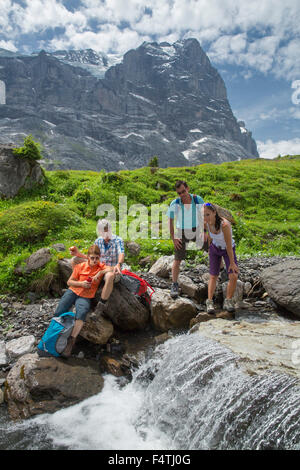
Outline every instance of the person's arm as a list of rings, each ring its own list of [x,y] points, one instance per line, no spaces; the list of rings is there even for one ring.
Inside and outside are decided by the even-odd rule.
[[[79,281],[77,271],[74,270],[71,275],[67,282],[67,285],[71,287],[75,287],[90,288],[92,284],[86,281]]]
[[[208,224],[205,221],[204,226],[204,241],[208,241],[208,245],[209,247],[212,241],[212,239],[209,234]]]
[[[121,266],[123,262],[124,264],[125,255],[124,253],[120,253],[118,256],[118,262],[114,267],[114,272],[116,273],[120,273],[121,275]]]
[[[169,226],[170,236],[173,242],[176,249],[180,249],[182,245],[182,243],[181,239],[175,238],[174,224],[174,220],[173,218],[169,218]]]
[[[87,255],[80,252],[79,251],[77,247],[76,246],[72,246],[71,248],[70,246],[70,252],[72,256],[75,256],[81,258],[87,259],[88,257]]]
[[[234,257],[232,246],[232,239],[230,227],[230,223],[228,222],[222,224],[222,230],[223,232],[226,245],[226,250],[229,257],[230,263],[230,267],[229,265],[228,271],[232,270],[233,273],[238,273],[239,269],[235,262]]]
[[[120,238],[118,239],[117,239],[118,257],[118,262],[114,267],[114,273],[117,274],[121,274],[121,267],[122,263],[124,263],[125,256],[124,243],[122,239]]]
[[[105,265],[105,268],[99,271],[92,279],[93,281],[91,282],[97,281],[103,277],[107,272],[111,272],[114,271],[114,267]]]

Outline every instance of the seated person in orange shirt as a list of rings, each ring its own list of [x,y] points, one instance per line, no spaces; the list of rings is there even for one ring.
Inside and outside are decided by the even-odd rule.
[[[70,337],[68,338],[68,342],[62,356],[67,358],[71,356],[72,349],[75,343],[76,339],[82,328],[88,312],[91,306],[91,299],[94,298],[99,285],[106,273],[104,286],[101,293],[101,303],[105,305],[112,291],[114,278],[113,267],[104,264],[99,262],[100,258],[100,250],[97,245],[93,245],[88,250],[88,260],[75,266],[67,284],[70,288],[63,295],[55,312],[55,317],[61,314],[69,311],[71,307],[75,304],[76,314],[76,321]]]

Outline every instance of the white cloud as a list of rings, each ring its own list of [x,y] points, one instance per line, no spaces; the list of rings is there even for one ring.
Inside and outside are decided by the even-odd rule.
[[[11,11],[11,17],[17,28],[22,34],[33,33],[39,33],[48,28],[63,27],[70,24],[79,29],[83,28],[86,24],[86,16],[80,11],[70,12],[63,4],[63,3],[57,0],[32,0],[27,1],[26,8],[23,8],[19,5]]]
[[[269,139],[265,142],[257,141],[258,152],[259,152],[261,158],[266,158],[271,159],[276,158],[279,154],[283,156],[286,155],[300,155],[300,138],[295,138],[290,140],[282,140],[275,142]]]
[[[299,0],[253,0],[249,1],[231,0],[82,0],[76,11],[69,11],[64,0],[25,0],[20,4],[10,0],[1,0],[0,41],[15,41],[22,33],[22,42],[19,46],[26,48],[26,34],[36,34],[38,41],[44,40],[43,47],[52,49],[58,45],[62,48],[75,47],[79,48],[90,47],[107,52],[124,53],[128,48],[137,47],[145,40],[166,40],[173,42],[181,38],[194,37],[204,44],[210,58],[218,64],[229,63],[235,64],[265,73],[272,72],[277,76],[292,80],[300,77],[300,42],[299,35],[300,15]],[[48,28],[65,27],[65,33],[48,40],[37,37]]]
[[[0,48],[1,48],[5,49],[9,51],[16,52],[17,50],[16,46],[15,45],[12,41],[6,41],[0,40]]]

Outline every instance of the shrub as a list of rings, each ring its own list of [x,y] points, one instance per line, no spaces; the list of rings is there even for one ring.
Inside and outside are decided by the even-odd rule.
[[[159,165],[158,158],[157,156],[153,156],[150,160],[148,166],[151,167],[158,167]]]
[[[91,193],[89,189],[88,188],[84,188],[84,189],[76,191],[74,195],[74,198],[76,202],[84,204],[88,204],[88,203],[91,199]]]
[[[33,138],[31,134],[24,139],[24,143],[23,147],[15,148],[13,151],[14,155],[34,161],[42,159],[41,150],[41,145],[33,140]]]
[[[80,224],[81,220],[79,216],[62,205],[44,201],[36,201],[31,203],[24,203],[0,213],[0,250],[4,253],[11,251],[14,247],[28,245],[41,241],[52,231],[57,233],[64,229],[65,225]]]

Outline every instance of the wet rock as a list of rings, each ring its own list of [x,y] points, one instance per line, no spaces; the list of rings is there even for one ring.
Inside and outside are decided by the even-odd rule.
[[[10,371],[7,376],[5,390],[5,398],[7,402],[9,414],[12,419],[25,419],[31,416],[43,413],[52,413],[64,407],[73,405],[101,391],[103,387],[104,381],[99,372],[98,367],[94,361],[82,360],[75,358],[71,358],[67,360],[52,358],[41,358],[35,353],[22,356]]]
[[[167,331],[172,328],[183,328],[188,327],[191,318],[195,317],[197,312],[196,305],[189,299],[179,297],[175,300],[171,298],[170,294],[164,290],[156,289],[155,293],[152,295],[151,310],[151,316],[154,326],[161,331]]]
[[[279,263],[274,266],[264,269],[261,274],[261,280],[265,289],[273,300],[279,305],[298,316],[300,319],[300,259],[296,260],[290,260]]]
[[[172,337],[169,333],[165,332],[167,333],[163,333],[157,336],[155,336],[154,341],[156,345],[162,344],[166,341]]]
[[[200,312],[196,317],[191,319],[189,326],[191,328],[195,325],[199,323],[204,322],[211,320],[212,320],[216,317],[214,315],[206,313],[207,312]]]
[[[127,375],[131,375],[130,370],[130,364],[128,364],[125,360],[125,364],[122,359],[118,359],[107,354],[103,354],[100,359],[100,365],[101,369],[103,372],[107,372],[117,377],[119,377]]]
[[[221,319],[218,319],[199,324],[198,330],[198,334],[212,339],[227,347],[237,354],[237,360],[240,365],[245,371],[258,374],[263,373],[268,373],[272,370],[278,372],[294,375],[300,379],[299,357],[300,331],[300,322],[276,321],[272,321],[255,323],[243,321],[238,322]]]

